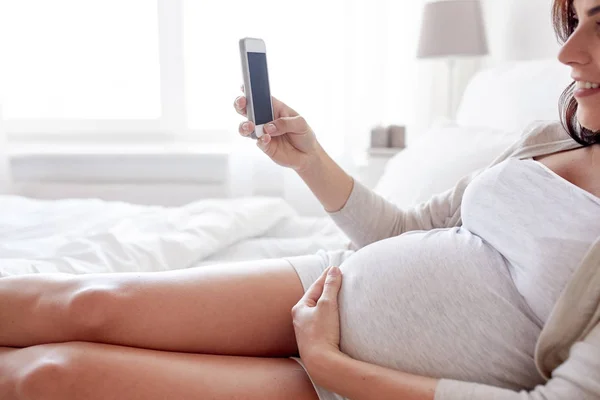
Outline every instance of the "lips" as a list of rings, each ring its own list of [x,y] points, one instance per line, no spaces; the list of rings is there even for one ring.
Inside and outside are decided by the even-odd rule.
[[[594,97],[600,94],[600,84],[588,81],[580,80],[576,81],[576,85],[575,89],[573,93],[574,97],[579,101],[584,101],[584,99],[594,96]]]

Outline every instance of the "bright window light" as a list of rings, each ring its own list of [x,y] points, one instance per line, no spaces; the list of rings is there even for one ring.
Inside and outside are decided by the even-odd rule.
[[[158,43],[157,0],[0,0],[0,87],[5,119],[143,119],[159,118],[161,114],[159,48]]]
[[[328,136],[333,137],[334,122],[330,105],[341,92],[344,56],[344,8],[342,0],[305,0],[300,3],[285,2],[274,0],[236,0],[207,2],[194,0],[184,0],[184,51],[185,57],[187,113],[189,126],[194,129],[236,131],[237,125],[232,105],[234,98],[242,94],[239,88],[243,82],[238,42],[241,37],[253,37],[265,39],[272,93],[302,114],[311,124],[315,130],[328,130]]]
[[[305,0],[298,2],[269,0],[0,0],[0,98],[7,132],[12,136],[44,138],[60,135],[76,142],[81,135],[104,140],[139,140],[151,137],[161,140],[184,140],[225,143],[238,139],[238,124],[243,118],[235,114],[232,100],[241,93],[242,75],[238,41],[244,36],[265,39],[272,94],[295,109],[310,123],[321,143],[327,150],[349,153],[366,149],[370,129],[376,124],[410,123],[414,113],[413,86],[416,74],[415,53],[421,1],[373,0]]]

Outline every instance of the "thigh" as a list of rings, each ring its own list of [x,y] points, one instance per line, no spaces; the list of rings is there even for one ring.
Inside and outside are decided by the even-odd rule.
[[[317,400],[317,396],[309,379],[302,367],[292,360],[284,358],[264,358],[206,355],[168,352],[92,343],[72,342],[61,344],[43,345],[17,350],[12,355],[14,365],[20,356],[27,364],[15,382],[17,394],[32,400],[84,400],[125,399],[129,400],[198,399],[247,399],[273,400],[278,399]]]
[[[32,275],[0,279],[0,346],[24,347],[47,343],[78,341],[94,342],[161,350],[211,354],[254,356],[288,356],[298,354],[290,310],[304,294],[299,276],[287,260],[280,259],[233,263],[181,270],[147,273],[122,273],[79,275]]]
[[[77,312],[109,312],[109,319],[99,318],[104,328],[98,331],[95,340],[105,343],[164,350],[211,354],[255,356],[288,356],[297,354],[297,348],[290,310],[303,295],[303,289],[297,274],[286,260],[260,260],[146,274],[95,275],[84,278],[83,288],[92,288],[92,296],[82,296]],[[110,287],[109,296],[98,295],[97,303],[94,297],[94,288]]]

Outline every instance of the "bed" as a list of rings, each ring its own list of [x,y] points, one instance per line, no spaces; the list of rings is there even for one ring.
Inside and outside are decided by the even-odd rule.
[[[146,206],[92,199],[38,200],[15,196],[0,196],[0,277],[23,274],[57,272],[81,274],[102,272],[155,271],[196,267],[211,264],[309,254],[322,250],[348,249],[350,242],[328,217],[302,217],[283,199],[267,197],[199,200],[181,207]],[[401,207],[409,207],[453,186],[461,177],[486,165],[519,137],[524,128],[534,120],[558,120],[558,97],[569,82],[569,70],[554,60],[538,60],[507,63],[478,73],[469,83],[459,108],[455,122],[430,129],[406,149],[390,160],[374,190]]]

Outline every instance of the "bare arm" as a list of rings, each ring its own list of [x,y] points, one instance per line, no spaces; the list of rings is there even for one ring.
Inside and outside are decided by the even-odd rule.
[[[330,213],[339,211],[346,204],[354,185],[354,179],[343,170],[323,149],[319,144],[313,160],[303,169],[296,171],[321,203],[326,211]]]
[[[319,385],[346,398],[354,400],[434,400],[438,380],[404,373],[353,359],[341,353],[331,353],[317,361],[317,365],[309,370],[314,381]]]

